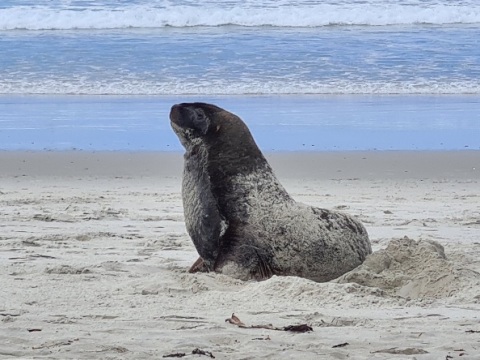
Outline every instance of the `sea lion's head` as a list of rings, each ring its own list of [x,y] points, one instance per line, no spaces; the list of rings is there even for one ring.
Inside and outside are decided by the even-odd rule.
[[[183,146],[187,148],[200,142],[211,130],[214,125],[215,127],[215,114],[226,110],[224,110],[214,105],[202,103],[181,103],[172,106],[170,114],[171,125]]]
[[[184,103],[173,105],[171,109],[170,116],[171,124],[174,131],[182,144],[187,150],[201,143],[205,145],[209,148],[215,148],[223,153],[233,151],[237,153],[252,152],[259,152],[258,148],[253,139],[249,130],[243,121],[237,116],[215,105],[195,102],[197,103]]]

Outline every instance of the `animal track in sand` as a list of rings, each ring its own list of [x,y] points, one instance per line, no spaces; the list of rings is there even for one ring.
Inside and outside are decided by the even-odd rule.
[[[47,222],[76,222],[79,220],[76,220],[72,217],[68,215],[64,214],[51,214],[53,215],[47,214],[37,214],[33,215],[33,217],[34,221],[35,220]]]
[[[45,273],[50,274],[71,274],[69,275],[76,274],[89,274],[92,272],[89,268],[85,267],[76,267],[68,265],[61,265],[50,268],[48,266],[45,270]]]

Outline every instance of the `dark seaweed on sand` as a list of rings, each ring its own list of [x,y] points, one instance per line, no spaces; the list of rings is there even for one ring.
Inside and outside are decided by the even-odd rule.
[[[275,327],[271,324],[257,325],[246,326],[234,313],[232,316],[224,321],[242,328],[257,328],[273,330],[282,331],[298,332],[300,333],[309,332],[313,331],[313,328],[306,324],[293,325],[289,325],[284,327]]]

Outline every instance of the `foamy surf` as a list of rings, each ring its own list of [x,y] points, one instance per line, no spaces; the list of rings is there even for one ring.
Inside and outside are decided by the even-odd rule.
[[[480,80],[443,82],[436,81],[391,83],[386,81],[380,82],[362,82],[338,81],[326,83],[318,81],[292,83],[291,81],[275,81],[265,82],[253,80],[231,82],[222,80],[214,81],[206,79],[190,82],[175,81],[160,83],[141,80],[133,81],[126,79],[107,79],[103,81],[92,81],[85,79],[71,83],[68,79],[52,79],[32,81],[4,81],[0,83],[0,94],[22,94],[55,95],[67,94],[74,95],[188,95],[196,96],[209,95],[299,95],[303,94],[320,95],[379,95],[434,94],[438,95],[447,94],[480,94]]]
[[[121,29],[179,27],[219,27],[223,26],[262,27],[266,26],[273,27],[311,28],[330,26],[372,26],[419,25],[480,24],[480,4],[475,2],[464,2],[459,4],[427,2],[410,3],[379,2],[360,3],[354,2],[330,3],[312,3],[283,2],[278,5],[261,7],[250,2],[239,4],[219,1],[199,4],[184,2],[177,3],[165,2],[158,2],[120,6],[75,6],[51,7],[43,5],[16,6],[0,9],[0,30],[34,30]]]

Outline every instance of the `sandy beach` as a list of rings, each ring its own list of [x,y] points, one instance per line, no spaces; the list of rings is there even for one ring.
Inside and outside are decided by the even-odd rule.
[[[198,256],[185,230],[181,198],[182,154],[175,153],[0,152],[0,359],[24,358],[73,359],[156,359],[160,358],[275,359],[480,359],[480,151],[430,152],[393,152],[272,153],[266,155],[283,184],[296,200],[316,206],[343,211],[358,217],[366,226],[375,252],[361,267],[333,282],[319,283],[293,277],[275,277],[262,282],[244,282],[216,274],[190,274],[186,271]],[[314,330],[303,334],[284,330],[284,326],[306,324]],[[234,314],[245,324],[241,326],[224,321]]]

